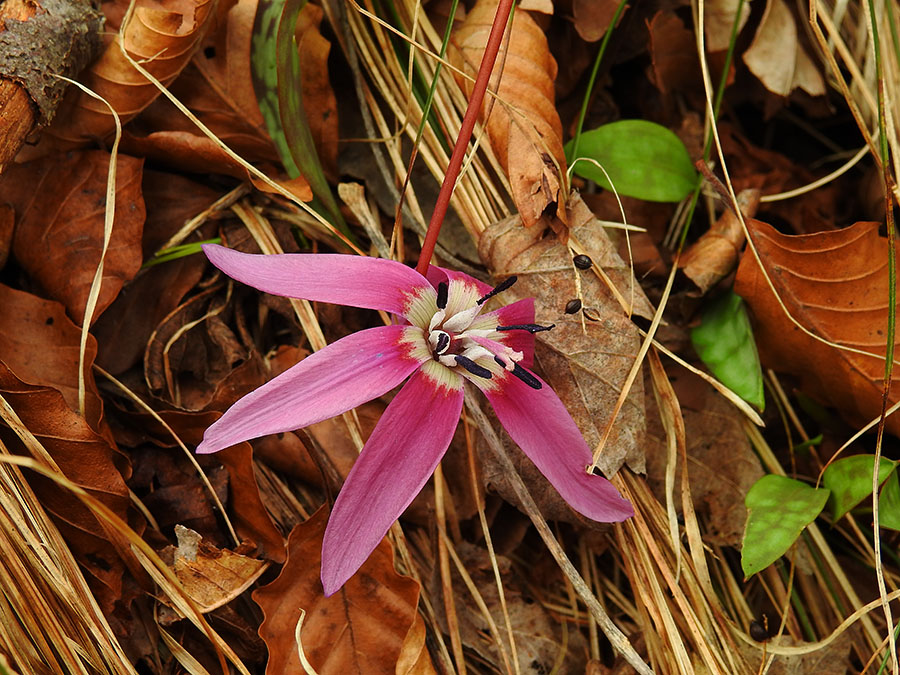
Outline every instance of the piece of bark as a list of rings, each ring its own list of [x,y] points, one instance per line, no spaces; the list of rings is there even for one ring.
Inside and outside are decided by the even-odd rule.
[[[0,147],[0,172],[17,153],[26,138],[36,127],[46,125],[53,117],[68,84],[54,74],[73,77],[96,57],[102,47],[101,36],[103,15],[86,0],[6,0],[0,4]]]

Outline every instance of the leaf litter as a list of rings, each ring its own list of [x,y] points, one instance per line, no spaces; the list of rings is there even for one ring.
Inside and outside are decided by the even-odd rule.
[[[228,658],[239,672],[301,672],[300,650],[318,672],[563,672],[630,667],[597,630],[595,606],[582,604],[581,579],[655,672],[756,672],[768,652],[750,637],[753,618],[767,615],[774,672],[858,671],[878,656],[887,628],[878,614],[859,609],[877,595],[867,577],[877,565],[893,584],[900,574],[892,562],[875,559],[865,498],[839,520],[827,541],[813,522],[787,557],[746,540],[744,498],[764,472],[812,488],[832,449],[880,412],[889,282],[885,241],[873,219],[873,158],[820,187],[787,199],[780,195],[823,176],[863,143],[848,109],[874,110],[873,56],[860,8],[816,19],[854,82],[847,99],[824,85],[842,74],[821,66],[820,42],[806,40],[803,18],[779,0],[751,12],[745,2],[705,2],[702,59],[688,7],[630,6],[611,27],[617,2],[558,1],[518,9],[454,204],[462,229],[443,243],[484,281],[518,274],[511,298],[536,297],[537,320],[557,327],[539,335],[535,367],[561,398],[592,448],[612,424],[599,467],[636,506],[635,519],[600,528],[575,515],[523,456],[516,467],[578,571],[575,577],[540,544],[506,473],[486,450],[481,430],[464,414],[444,464],[444,488],[426,487],[346,589],[326,601],[317,582],[324,513],[392,395],[306,430],[275,435],[196,460],[188,455],[225,408],[325,344],[383,321],[376,313],[259,295],[218,275],[196,254],[142,268],[161,247],[216,239],[244,251],[348,251],[316,218],[280,193],[239,186],[251,171],[199,130],[124,58],[115,38],[82,80],[110,102],[126,122],[116,186],[116,216],[85,356],[86,416],[78,415],[79,327],[101,250],[111,117],[101,103],[72,92],[49,128],[0,174],[0,390],[5,464],[36,456],[45,473],[22,468],[34,500],[5,473],[0,490],[8,514],[14,501],[47,527],[40,536],[78,562],[65,569],[101,610],[80,612],[79,650],[52,650],[56,595],[34,550],[12,547],[25,577],[0,576],[14,609],[0,613],[25,650],[0,641],[0,657],[18,672],[73,669],[81,657],[119,672],[215,671]],[[372,176],[370,150],[385,158],[386,184],[400,185],[446,21],[454,28],[408,200],[425,213],[436,190],[418,186],[444,172],[497,3],[481,0],[450,16],[450,3],[398,0],[380,18],[406,37],[390,32],[354,4],[310,4],[297,31],[304,107],[317,155],[332,185],[350,175]],[[124,46],[232,150],[305,201],[313,196],[304,177],[288,181],[257,106],[249,59],[255,1],[158,3],[141,0],[125,26]],[[624,119],[646,120],[672,131],[694,161],[703,154],[706,104],[700,65],[719,79],[733,45],[718,138],[733,186],[762,196],[741,218],[704,192],[690,221],[687,254],[675,257],[689,208],[623,198],[624,217],[611,193],[582,177],[568,178],[563,150],[583,97],[589,97],[585,131]],[[654,349],[699,364],[686,336],[706,306],[733,287],[747,302],[768,383],[764,436],[732,406],[673,363],[653,375],[673,379],[678,406],[661,395],[662,413],[639,376],[613,415],[655,305],[666,304]],[[404,218],[396,221],[384,186],[368,179],[349,221],[356,245],[381,226],[384,246],[410,264],[420,246]],[[736,563],[741,545],[767,563],[745,581]],[[106,2],[107,29],[122,26],[128,2]],[[362,228],[356,220],[366,198],[384,208]],[[851,447],[851,459],[872,455],[872,441],[864,436]],[[2,518],[4,540],[16,541],[22,526]],[[883,446],[888,467],[900,457],[892,435]],[[347,132],[351,108],[370,120]],[[686,273],[664,289],[675,261]],[[862,573],[845,561],[850,553],[869,565]],[[644,230],[624,233],[611,227],[621,220]],[[575,253],[590,256],[589,270],[573,265]],[[897,508],[886,486],[882,508]],[[30,605],[17,587],[42,597]],[[848,478],[834,462],[828,477]],[[822,434],[821,449],[802,441]]]

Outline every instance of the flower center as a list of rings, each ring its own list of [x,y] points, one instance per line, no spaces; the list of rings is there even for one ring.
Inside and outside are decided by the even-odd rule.
[[[427,331],[427,340],[433,359],[448,368],[461,367],[470,374],[480,378],[491,379],[493,375],[491,368],[496,369],[497,364],[535,389],[541,388],[540,380],[519,365],[524,355],[505,344],[504,331],[523,330],[533,333],[553,328],[536,324],[492,325],[479,318],[483,306],[491,298],[512,286],[517,278],[512,276],[478,299],[467,308],[459,309],[448,315],[448,307],[450,291],[448,284],[443,282],[437,285],[437,310],[430,319]]]

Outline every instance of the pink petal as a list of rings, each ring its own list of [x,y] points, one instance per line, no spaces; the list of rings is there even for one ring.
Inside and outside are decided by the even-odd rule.
[[[435,296],[435,292],[426,279],[412,268],[391,260],[340,254],[289,254],[269,255],[247,254],[216,245],[207,244],[202,247],[209,260],[218,268],[233,278],[260,290],[277,295],[385,311],[404,316],[413,297],[423,293]]]
[[[438,386],[424,368],[412,377],[390,404],[376,426],[349,475],[334,505],[323,540],[321,577],[326,596],[332,595],[356,572],[431,476],[451,441],[459,419],[463,400],[461,380],[456,376],[457,387]]]
[[[473,285],[477,288],[480,295],[484,295],[493,289],[491,286],[465,273],[436,266],[430,265],[426,274],[428,281],[436,288],[439,283],[444,282],[448,283],[452,280],[456,280]]]
[[[197,453],[212,453],[245,440],[301,428],[344,412],[381,395],[395,387],[420,366],[421,360],[413,357],[411,353],[416,344],[409,336],[419,329],[400,326],[385,326],[364,330],[350,335],[309,356],[277,377],[240,399],[206,430],[202,443],[197,448]],[[428,355],[427,347],[415,351]]]
[[[512,375],[501,372],[499,386],[483,390],[507,432],[557,490],[562,498],[577,511],[589,518],[601,522],[618,522],[633,516],[633,506],[622,497],[609,481],[600,476],[585,474],[585,467],[591,463],[591,452],[570,415],[551,387],[537,377],[543,386],[540,390],[533,389]]]
[[[526,298],[479,316],[473,324],[473,328],[488,327],[492,328],[498,325],[517,325],[534,323],[535,319],[534,298]],[[504,331],[504,343],[516,351],[522,352],[524,356],[520,364],[529,369],[533,364],[534,346],[535,336],[527,331],[520,330]]]

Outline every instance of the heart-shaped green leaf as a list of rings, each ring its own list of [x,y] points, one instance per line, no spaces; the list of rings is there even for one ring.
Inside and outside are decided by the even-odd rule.
[[[702,314],[701,323],[691,331],[691,338],[695,349],[702,360],[719,380],[748,402],[763,410],[764,406],[763,381],[760,362],[750,323],[743,300],[732,291],[708,304]]]
[[[835,461],[825,471],[823,477],[823,486],[832,491],[829,505],[836,521],[856,506],[864,499],[872,494],[872,481],[875,455],[856,455]],[[881,458],[878,481],[879,485],[886,479],[897,466],[897,462]]]
[[[746,578],[766,568],[784,554],[796,540],[804,529],[815,519],[825,506],[830,491],[823,488],[815,488],[796,480],[776,475],[766,475],[756,482],[747,493],[745,503],[749,511],[741,552],[741,565]]]
[[[619,194],[657,202],[676,202],[685,198],[697,185],[697,173],[686,148],[678,136],[665,127],[645,120],[624,120],[600,126],[581,135],[577,149],[579,158],[594,160],[604,168]],[[592,162],[573,159],[574,139],[565,146],[566,159],[579,176],[592,180],[605,189],[612,189],[605,173]]]

